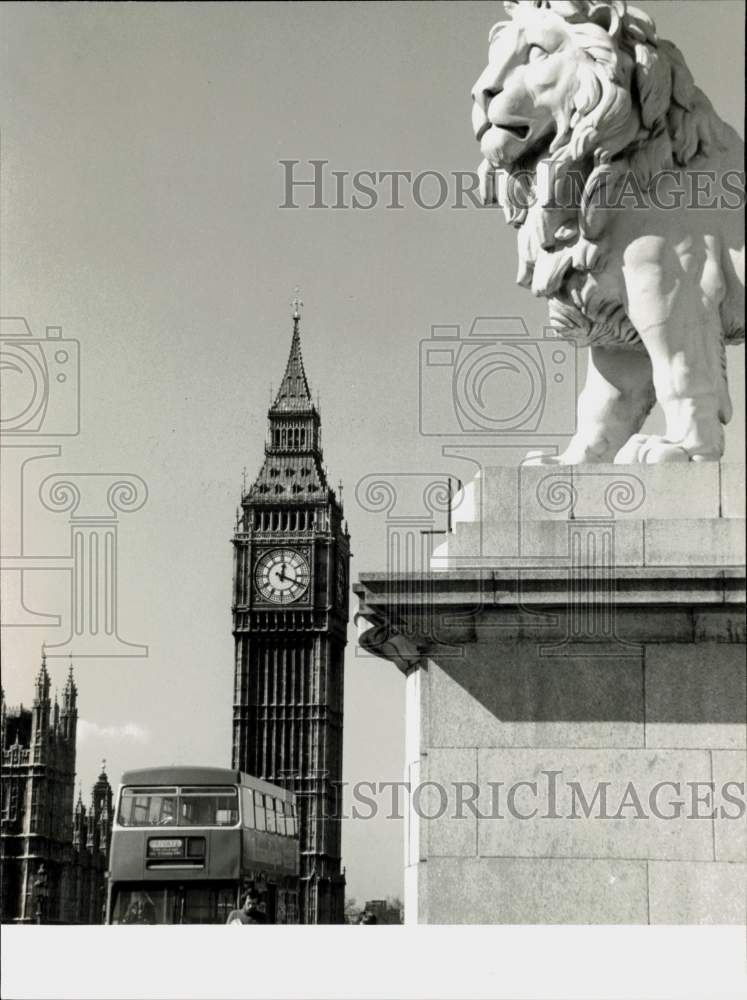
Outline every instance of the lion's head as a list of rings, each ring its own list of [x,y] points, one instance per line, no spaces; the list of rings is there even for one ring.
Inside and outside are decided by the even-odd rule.
[[[627,7],[621,0],[600,3],[589,0],[515,0],[506,4],[512,19],[496,24],[490,34],[489,63],[474,87],[473,125],[484,156],[494,167],[508,169],[533,157],[571,147],[577,160],[602,143],[626,143],[639,131],[630,91],[636,58],[621,43],[625,25],[641,25],[638,33],[643,44],[656,35],[648,17]],[[655,119],[670,102],[656,98],[661,107],[649,109],[646,118]]]
[[[597,271],[602,263],[599,244],[604,221],[591,194],[606,185],[615,185],[627,170],[646,191],[655,172],[684,164],[718,144],[719,121],[704,96],[698,91],[677,47],[657,38],[654,21],[624,0],[503,0],[510,18],[494,26],[489,35],[489,63],[473,88],[473,127],[488,168],[504,178],[501,198],[508,221],[521,230],[519,283],[532,287],[535,293],[555,297],[572,273]],[[620,331],[627,340],[633,333]]]

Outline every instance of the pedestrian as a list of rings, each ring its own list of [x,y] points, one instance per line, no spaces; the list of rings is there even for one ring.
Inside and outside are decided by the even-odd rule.
[[[231,911],[227,919],[227,924],[253,924],[266,922],[266,917],[260,913],[258,908],[259,900],[259,893],[254,889],[250,889],[246,894],[241,908]]]

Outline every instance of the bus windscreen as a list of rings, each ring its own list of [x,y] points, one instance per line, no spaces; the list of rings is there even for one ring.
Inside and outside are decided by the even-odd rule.
[[[118,886],[114,894],[111,924],[225,924],[229,914],[237,905],[237,887],[215,884],[194,884],[188,885],[166,884],[150,884],[146,887],[140,884]]]
[[[234,827],[239,821],[237,788],[227,787],[202,787],[164,788],[126,787],[122,790],[118,820],[119,825],[125,827]]]

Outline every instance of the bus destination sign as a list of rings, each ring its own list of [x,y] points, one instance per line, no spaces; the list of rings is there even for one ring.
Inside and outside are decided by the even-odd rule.
[[[160,858],[174,857],[178,858],[184,855],[184,838],[151,838],[148,842],[148,856]]]

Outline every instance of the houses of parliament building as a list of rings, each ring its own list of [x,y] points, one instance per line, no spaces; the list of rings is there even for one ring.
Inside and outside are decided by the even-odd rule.
[[[90,808],[85,808],[80,793],[74,805],[74,789],[76,764],[77,690],[71,664],[60,702],[50,696],[51,680],[43,651],[31,708],[7,706],[3,692],[0,708],[2,768],[0,831],[0,899],[2,923],[102,924],[106,893],[106,876],[113,818],[112,791],[104,769],[93,787]]]

